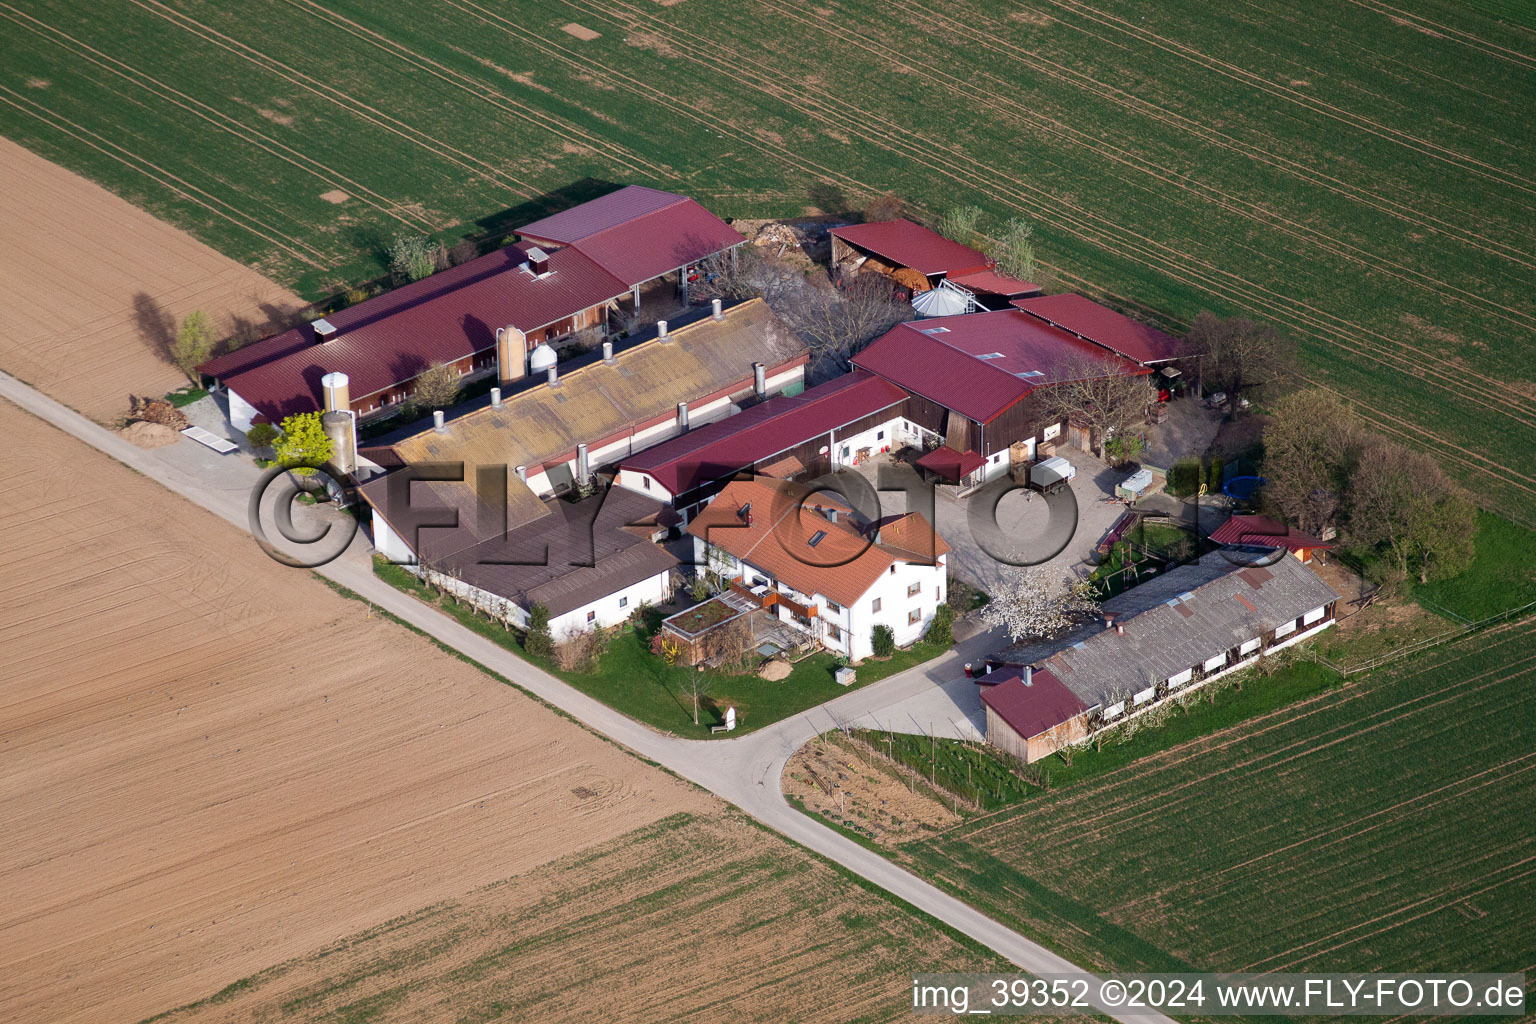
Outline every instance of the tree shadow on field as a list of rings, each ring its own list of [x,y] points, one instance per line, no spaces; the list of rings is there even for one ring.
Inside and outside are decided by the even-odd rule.
[[[499,246],[502,240],[521,226],[611,193],[623,187],[620,183],[605,179],[586,177],[503,210],[477,219],[474,223],[478,226],[482,252]],[[472,232],[465,236],[474,239]]]
[[[842,189],[831,183],[823,181],[814,181],[808,185],[806,191],[809,202],[824,215],[844,217],[849,215],[849,201]]]
[[[172,348],[176,332],[176,320],[148,293],[140,292],[133,297],[134,323],[145,345],[168,364],[175,365],[172,355]]]

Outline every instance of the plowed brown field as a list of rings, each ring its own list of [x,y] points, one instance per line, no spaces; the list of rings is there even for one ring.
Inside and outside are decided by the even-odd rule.
[[[128,411],[130,394],[160,395],[188,382],[164,354],[182,318],[196,309],[208,313],[220,338],[243,331],[260,333],[262,326],[303,306],[298,296],[95,184],[0,137],[0,222],[6,226],[6,244],[0,246],[0,297],[4,310],[0,340],[0,368],[96,420],[108,422]]]
[[[263,968],[682,811],[708,809],[714,802],[408,632],[334,593],[307,573],[279,567],[232,527],[4,402],[0,402],[0,471],[11,483],[0,511],[0,773],[0,1021],[133,1021],[200,998]]]

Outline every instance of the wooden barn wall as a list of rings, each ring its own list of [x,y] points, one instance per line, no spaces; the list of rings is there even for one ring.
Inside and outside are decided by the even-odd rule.
[[[909,395],[900,411],[904,418],[930,431],[942,434],[945,428],[945,420],[948,410],[940,404],[916,395]]]
[[[1045,426],[1058,421],[1048,411],[1045,401],[1038,395],[1030,395],[1005,411],[994,420],[984,425],[982,433],[985,447],[979,449],[982,455],[989,456],[995,452],[1007,450],[1012,443],[1032,438],[1039,440],[1038,436]]]

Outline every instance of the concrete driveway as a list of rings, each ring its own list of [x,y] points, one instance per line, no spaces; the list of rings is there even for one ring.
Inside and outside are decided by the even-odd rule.
[[[1060,576],[1074,575],[1126,507],[1103,499],[1113,496],[1113,487],[1128,475],[1073,447],[1061,446],[1057,451],[1078,469],[1069,491],[1048,497],[1026,490],[1005,477],[964,498],[955,498],[953,488],[939,488],[934,501],[937,530],[951,548],[950,567],[963,579],[991,593],[1000,583],[1009,564],[1042,564]],[[914,470],[884,455],[863,462],[855,471],[877,489],[883,476],[885,483],[918,480]],[[901,489],[878,491],[883,516],[912,511]]]

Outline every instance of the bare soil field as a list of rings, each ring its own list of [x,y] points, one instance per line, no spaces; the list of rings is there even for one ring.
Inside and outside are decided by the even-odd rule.
[[[949,971],[997,968],[881,897],[852,886],[832,868],[728,811],[704,816],[681,814],[640,830],[596,852],[570,857],[458,899],[435,905],[263,973],[169,1016],[168,1021],[365,1021],[414,1022],[505,1020],[550,1022],[707,1020],[712,1022],[902,1020],[910,1016],[910,970],[936,964]]]
[[[786,795],[798,801],[810,813],[821,816],[866,835],[883,845],[893,845],[933,835],[961,822],[963,816],[945,803],[945,795],[913,772],[871,751],[864,745],[841,734],[824,734],[804,746],[787,761],[780,783]]]
[[[25,482],[0,503],[0,762],[0,820],[0,1020],[133,1021],[199,999],[257,971],[678,813],[713,809],[713,799],[645,765],[536,703],[302,573],[273,564],[237,530],[4,402],[0,404],[0,471]],[[518,899],[538,898],[511,882],[501,890]]]
[[[0,248],[0,368],[98,421],[109,422],[128,411],[130,393],[159,395],[185,384],[187,379],[164,354],[183,316],[200,309],[209,315],[219,336],[263,334],[266,325],[304,306],[298,296],[93,183],[5,139],[0,139],[0,221],[7,227],[7,244]]]

